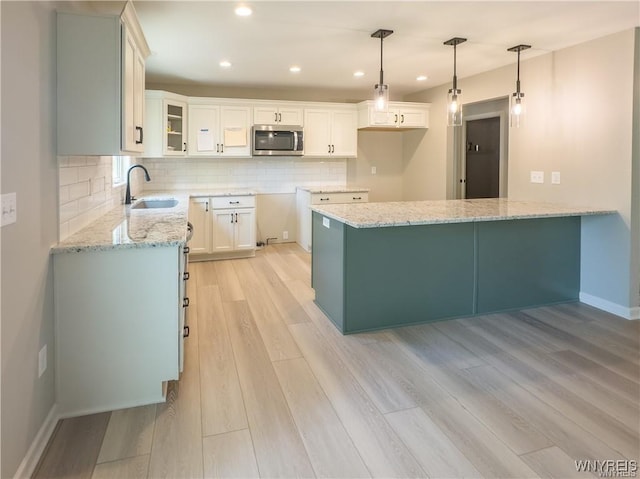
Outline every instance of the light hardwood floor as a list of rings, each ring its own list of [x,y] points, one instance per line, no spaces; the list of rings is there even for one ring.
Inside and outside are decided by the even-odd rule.
[[[186,341],[185,370],[179,382],[170,384],[166,403],[61,421],[34,476],[40,478],[363,477],[594,477],[576,470],[574,460],[640,459],[640,322],[625,321],[579,303],[467,318],[343,337],[315,305],[310,284],[310,256],[293,244],[270,245],[254,258],[190,264],[190,336]]]

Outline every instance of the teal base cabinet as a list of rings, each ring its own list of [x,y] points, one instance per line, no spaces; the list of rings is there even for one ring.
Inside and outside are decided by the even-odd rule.
[[[579,291],[580,217],[571,217],[372,228],[355,228],[313,212],[312,285],[316,293],[316,302],[341,332],[345,334],[547,304],[577,300]]]

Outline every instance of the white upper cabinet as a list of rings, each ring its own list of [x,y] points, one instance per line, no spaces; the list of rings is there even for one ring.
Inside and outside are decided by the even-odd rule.
[[[128,1],[121,16],[104,16],[57,13],[57,134],[59,155],[102,155],[139,154],[144,151],[144,101],[145,59],[149,54],[149,49],[139,24],[132,4]]]
[[[176,94],[161,91],[147,90],[145,96],[145,144],[144,156],[152,158],[171,156],[185,156],[187,152],[187,98]]]
[[[304,119],[304,152],[305,156],[312,156],[325,157],[329,156],[346,157],[357,157],[357,113],[355,108],[329,108],[325,109],[315,108],[305,108]]]
[[[405,129],[428,128],[429,124],[429,110],[430,104],[401,102],[389,102],[388,112],[379,112],[375,110],[373,101],[369,100],[358,104],[358,129]]]
[[[253,124],[260,125],[288,125],[299,126],[303,124],[303,108],[298,106],[283,104],[265,104],[265,105],[254,106],[253,113],[254,117]]]
[[[251,143],[250,139],[251,125],[251,108],[247,105],[234,105],[198,102],[203,99],[192,99],[193,101],[188,106],[188,129],[187,152],[189,156],[198,156],[213,157],[218,156],[241,157],[251,157]]]

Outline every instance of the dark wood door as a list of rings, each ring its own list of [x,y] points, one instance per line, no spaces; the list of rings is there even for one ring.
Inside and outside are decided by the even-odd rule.
[[[466,122],[466,198],[495,198],[500,196],[500,117],[485,118]]]

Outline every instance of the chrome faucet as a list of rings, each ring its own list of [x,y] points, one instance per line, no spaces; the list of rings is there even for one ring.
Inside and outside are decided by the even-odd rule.
[[[135,198],[131,196],[130,191],[130,175],[131,171],[135,168],[142,168],[145,173],[145,179],[148,183],[151,179],[147,170],[143,165],[137,164],[130,167],[127,172],[127,184],[125,196],[125,205],[129,205]]]

